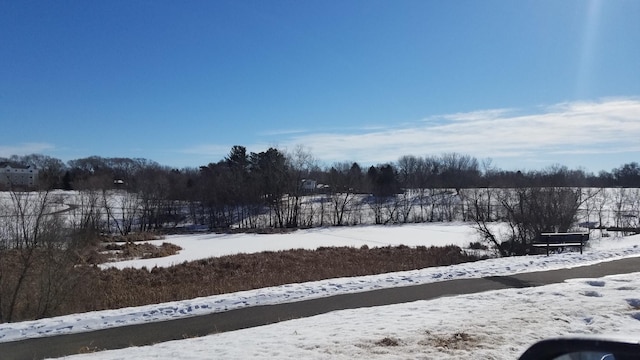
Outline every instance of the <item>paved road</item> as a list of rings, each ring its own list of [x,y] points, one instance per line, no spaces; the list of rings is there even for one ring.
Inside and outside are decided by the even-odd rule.
[[[499,276],[475,279],[461,279],[407,287],[384,289],[353,294],[348,294],[276,305],[258,306],[195,317],[107,329],[84,333],[38,338],[12,342],[0,343],[0,359],[41,359],[51,357],[59,357],[88,351],[123,348],[131,346],[139,346],[180,339],[264,325],[286,320],[312,316],[337,310],[386,305],[501,289],[538,286],[562,282],[567,279],[596,277],[640,271],[640,257],[568,269],[534,272],[508,276]]]

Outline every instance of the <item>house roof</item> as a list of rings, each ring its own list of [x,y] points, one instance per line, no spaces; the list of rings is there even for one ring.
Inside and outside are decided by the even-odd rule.
[[[3,161],[5,162],[0,162],[0,168],[4,168],[21,169],[33,169],[37,168],[33,165],[24,165]]]

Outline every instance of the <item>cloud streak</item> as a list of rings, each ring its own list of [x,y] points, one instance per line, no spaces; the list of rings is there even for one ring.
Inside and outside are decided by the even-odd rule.
[[[519,157],[536,158],[553,158],[553,154],[592,154],[632,152],[640,152],[640,98],[621,98],[589,102],[576,102],[556,104],[525,115],[511,115],[516,112],[511,109],[485,110],[439,116],[410,126],[391,128],[381,131],[365,131],[355,134],[346,134],[338,132],[309,134],[291,137],[282,143],[288,146],[303,144],[312,150],[314,156],[326,162],[351,160],[368,163],[395,161],[402,155],[424,156],[446,152],[458,152],[480,157],[490,157],[495,159]]]
[[[410,123],[355,129],[351,126],[322,132],[282,131],[261,135],[261,141],[245,145],[249,151],[263,151],[271,146],[284,150],[293,149],[300,144],[310,150],[315,158],[326,164],[335,162],[356,161],[365,165],[396,161],[403,155],[425,156],[453,152],[467,154],[480,158],[491,158],[501,163],[509,163],[518,168],[537,167],[579,158],[588,163],[608,157],[614,164],[597,164],[602,170],[623,164],[623,154],[632,161],[638,161],[640,152],[640,98],[612,98],[586,102],[568,102],[536,108],[527,112],[523,109],[492,109],[434,116]],[[194,145],[179,152],[204,159],[221,158],[226,156],[233,144],[205,145]]]

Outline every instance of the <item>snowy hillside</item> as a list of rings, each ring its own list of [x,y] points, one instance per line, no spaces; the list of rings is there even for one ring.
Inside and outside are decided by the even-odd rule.
[[[594,240],[583,255],[576,253],[557,254],[549,257],[537,256],[501,258],[451,266],[354,278],[333,279],[308,283],[294,284],[183,301],[133,308],[129,308],[71,315],[48,319],[18,323],[4,324],[0,328],[0,341],[9,341],[25,338],[94,330],[106,327],[120,326],[150,321],[157,321],[209,313],[249,306],[281,303],[375,289],[428,283],[453,279],[483,277],[571,267],[627,257],[640,256],[640,236],[622,238],[605,238]],[[458,224],[446,226],[417,225],[385,227],[359,227],[316,229],[284,235],[210,235],[176,236],[164,239],[184,246],[183,253],[191,254],[191,259],[213,256],[219,252],[240,251],[232,245],[251,244],[260,249],[279,249],[292,247],[292,240],[300,248],[304,244],[314,247],[325,245],[335,245],[336,238],[352,245],[368,244],[372,246],[393,243],[406,243],[419,240],[422,245],[453,243],[467,241],[471,235],[468,225]],[[640,297],[637,291],[631,290],[624,296],[631,298]],[[382,307],[370,311],[395,312]],[[441,299],[445,303],[465,300]],[[149,266],[141,260],[138,266]],[[452,309],[462,309],[466,308],[452,305]],[[505,319],[515,314],[505,315]]]

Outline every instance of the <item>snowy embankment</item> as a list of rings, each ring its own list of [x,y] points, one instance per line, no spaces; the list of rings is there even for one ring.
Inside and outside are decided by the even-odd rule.
[[[202,360],[214,358],[227,359],[431,359],[449,360],[472,359],[515,360],[535,341],[560,336],[602,335],[640,338],[640,272],[594,279],[572,279],[564,283],[531,288],[501,290],[386,306],[339,311],[307,318],[286,321],[270,325],[153,345],[72,356],[68,359],[114,360],[119,359],[179,359]]]
[[[0,341],[10,341],[24,338],[73,333],[147,322],[167,320],[187,316],[193,316],[245,307],[289,302],[376,289],[422,284],[455,279],[508,275],[517,273],[573,267],[628,257],[640,256],[640,236],[623,238],[605,238],[591,241],[591,246],[584,254],[568,253],[551,256],[533,256],[493,259],[451,266],[361,277],[332,279],[314,282],[293,284],[153,305],[70,315],[47,319],[0,325]],[[184,247],[182,254],[162,259],[171,263],[186,261],[179,257],[185,253],[192,254],[191,260],[216,255],[205,250],[211,248],[220,253],[247,251],[240,245],[253,243],[262,250],[276,250],[295,247],[342,246],[381,246],[389,244],[428,245],[444,245],[449,243],[468,244],[474,234],[468,225],[416,225],[385,227],[374,227],[370,226],[349,228],[311,230],[282,235],[199,235],[170,237],[164,240]],[[139,260],[128,266],[149,266],[147,260]],[[335,239],[341,239],[339,244],[334,243]],[[326,243],[318,239],[325,238]],[[290,246],[292,240],[296,246]]]

